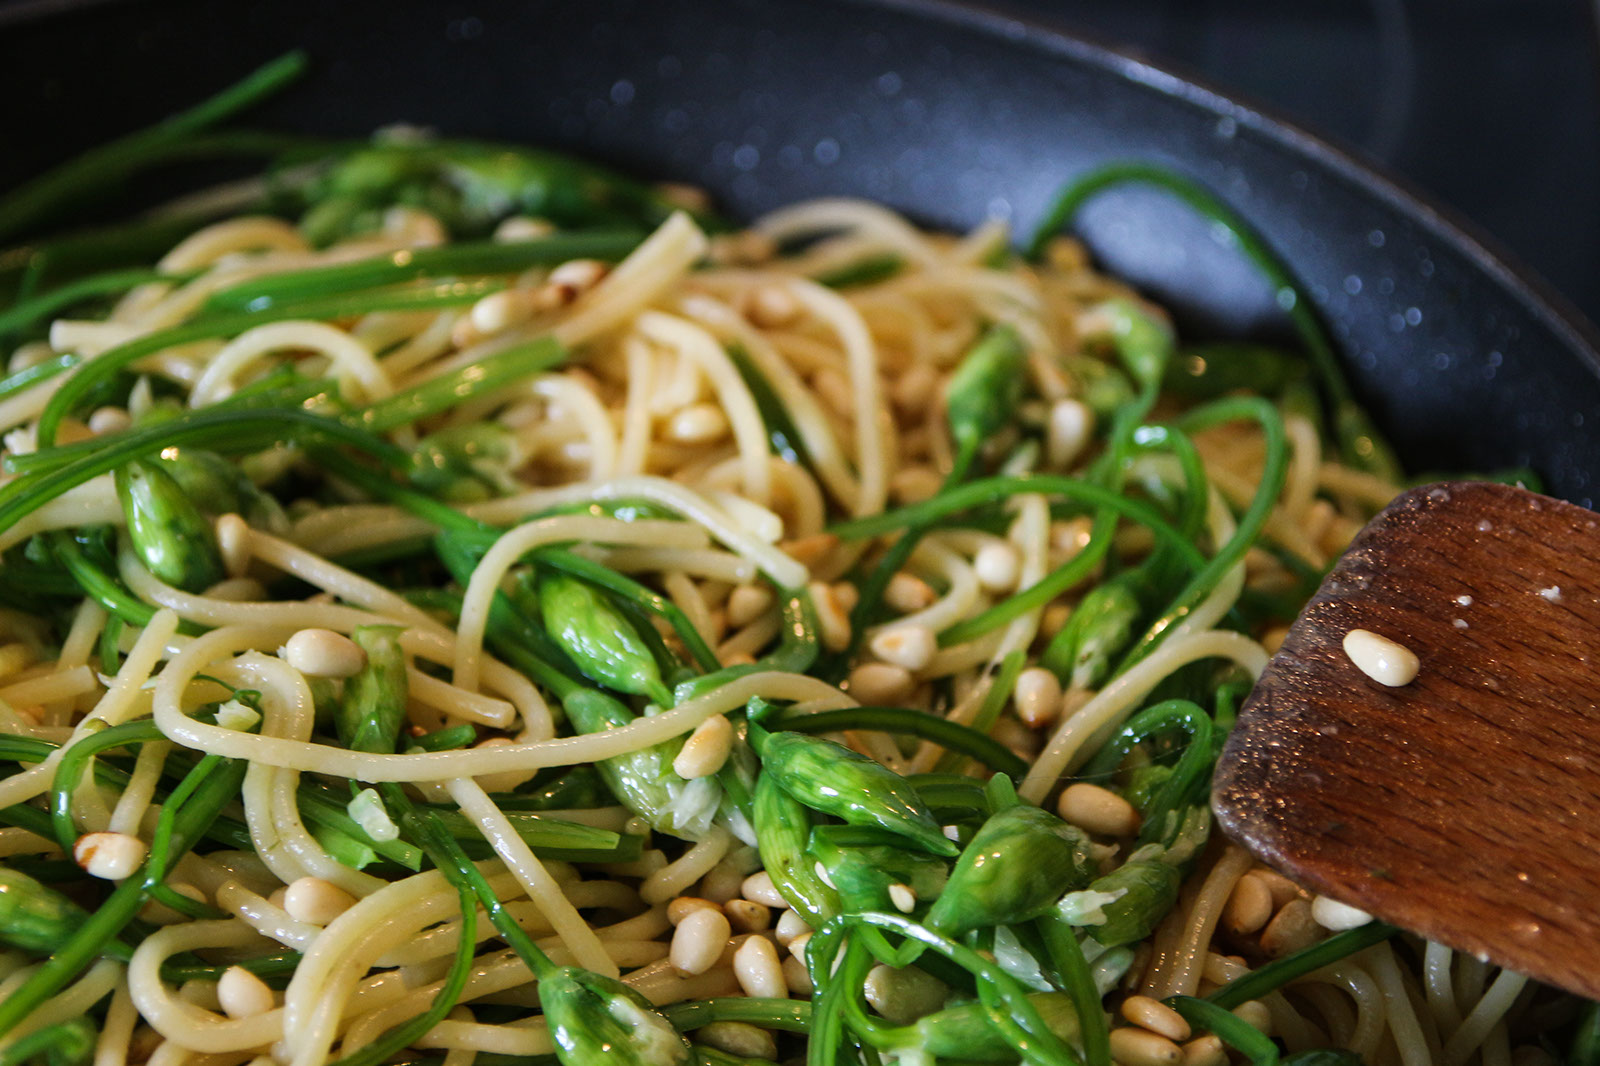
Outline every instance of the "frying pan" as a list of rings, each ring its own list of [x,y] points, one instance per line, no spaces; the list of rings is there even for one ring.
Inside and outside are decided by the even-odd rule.
[[[263,125],[347,136],[401,120],[457,134],[572,148],[644,175],[702,184],[739,217],[814,195],[871,196],[934,226],[966,227],[999,213],[1027,232],[1060,184],[1100,162],[1134,157],[1174,167],[1202,181],[1241,211],[1283,256],[1331,327],[1361,394],[1415,471],[1534,466],[1553,493],[1592,506],[1600,461],[1600,362],[1594,329],[1440,212],[1317,139],[1146,63],[1029,24],[933,0],[585,0],[581,3],[481,0],[422,5],[365,2],[43,2],[0,8],[1,187],[69,154],[177,109],[292,46],[307,47],[316,63],[310,77],[256,114]],[[1102,263],[1177,311],[1181,326],[1209,335],[1270,335],[1282,330],[1280,300],[1207,226],[1158,194],[1132,191],[1103,195],[1082,215],[1080,231]]]

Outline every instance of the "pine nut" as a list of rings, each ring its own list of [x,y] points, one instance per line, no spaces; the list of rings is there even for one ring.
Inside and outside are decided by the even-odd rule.
[[[809,568],[817,565],[825,556],[839,545],[840,541],[836,535],[828,533],[818,533],[781,542],[777,547],[789,557]]]
[[[1092,524],[1087,517],[1079,517],[1060,522],[1051,525],[1051,547],[1057,552],[1066,557],[1073,557],[1086,547],[1092,537]]]
[[[895,705],[903,703],[914,689],[915,684],[909,672],[903,667],[887,663],[864,663],[851,670],[848,679],[848,689],[851,696],[864,705]]]
[[[719,906],[740,895],[745,877],[738,869],[720,864],[706,874],[701,883],[700,893],[703,898]]]
[[[190,979],[182,983],[177,990],[175,998],[210,1011],[217,1011],[221,1009],[217,992],[218,982],[204,979]]]
[[[1202,973],[1205,980],[1219,986],[1225,985],[1249,972],[1249,968],[1240,956],[1225,956],[1209,951],[1206,956]]]
[[[271,1011],[275,1005],[274,993],[259,977],[238,965],[227,967],[217,983],[217,998],[224,1013],[235,1019],[251,1017]]]
[[[1313,899],[1311,906],[1312,918],[1322,927],[1331,931],[1342,931],[1359,927],[1372,922],[1372,915],[1360,909],[1325,896],[1319,895]]]
[[[915,909],[918,898],[914,890],[908,885],[901,883],[894,883],[889,886],[888,892],[891,902],[895,908],[903,913],[909,914]]]
[[[787,998],[788,991],[776,950],[771,941],[760,935],[753,935],[741,943],[734,955],[733,966],[735,977],[747,996],[754,997]]]
[[[763,870],[751,875],[743,880],[741,887],[743,898],[777,909],[783,909],[789,906],[787,902],[777,890],[769,874]]]
[[[1090,832],[1112,837],[1131,836],[1139,830],[1140,817],[1136,809],[1120,796],[1099,786],[1086,783],[1074,783],[1063,792],[1058,805],[1059,814],[1064,819]]]
[[[296,920],[324,927],[357,903],[356,898],[330,881],[318,877],[308,876],[298,879],[287,886],[284,899],[284,910]]]
[[[939,492],[944,479],[930,467],[919,465],[905,467],[895,472],[890,478],[889,489],[894,499],[900,504],[910,504],[919,503],[931,498]]]
[[[1207,1034],[1188,1042],[1182,1046],[1183,1056],[1183,1066],[1224,1066],[1229,1061],[1221,1040],[1213,1034]]]
[[[493,240],[506,243],[537,240],[548,236],[556,231],[556,227],[550,222],[542,218],[526,216],[512,216],[503,220],[494,231]]]
[[[774,599],[773,593],[764,585],[743,585],[731,590],[726,605],[726,618],[729,625],[735,628],[741,628],[753,622],[762,615],[772,606]]]
[[[311,677],[346,678],[357,674],[366,665],[366,653],[347,636],[327,629],[309,628],[298,631],[289,638],[285,646],[285,657],[290,666]]]
[[[729,919],[716,909],[702,908],[693,910],[679,922],[671,940],[669,957],[672,967],[682,975],[689,976],[704,973],[716,963],[726,948],[731,935]]]
[[[1241,1004],[1231,1012],[1237,1017],[1266,1035],[1271,1035],[1271,1013],[1267,1005],[1259,1000],[1250,1000]]]
[[[690,914],[698,910],[720,910],[718,905],[710,900],[698,897],[686,896],[679,896],[668,903],[666,912],[668,920],[672,925],[677,926]]]
[[[745,1059],[775,1060],[777,1055],[776,1039],[770,1031],[748,1023],[733,1021],[717,1021],[704,1026],[695,1031],[695,1040],[730,1055]]]
[[[743,301],[744,315],[752,324],[762,329],[775,329],[791,324],[800,316],[802,308],[798,300],[786,286],[769,284],[755,286],[747,293]]]
[[[787,945],[787,949],[793,958],[797,959],[803,964],[807,963],[806,954],[806,949],[813,935],[809,930],[791,940]]]
[[[720,771],[730,755],[734,730],[724,715],[714,715],[695,728],[673,761],[673,771],[686,780],[711,776]]]
[[[863,992],[869,1004],[891,1024],[908,1025],[920,1018],[943,1008],[949,996],[949,988],[941,981],[917,967],[896,968],[880,964],[870,970],[863,984]]]
[[[244,519],[236,513],[227,513],[216,518],[215,529],[219,551],[226,571],[230,577],[240,577],[247,573],[251,556],[251,531]]]
[[[741,933],[751,933],[764,931],[771,927],[772,909],[766,905],[745,899],[735,899],[727,902],[723,908],[733,929]]]
[[[1123,1017],[1134,1025],[1153,1032],[1174,1041],[1186,1041],[1192,1036],[1190,1024],[1176,1011],[1155,999],[1145,995],[1134,995],[1124,1000],[1121,1009]]]
[[[782,970],[791,994],[803,998],[808,998],[814,993],[814,986],[811,980],[809,972],[804,964],[797,958],[791,956],[783,959]]]
[[[852,612],[859,605],[860,592],[856,585],[849,582],[837,582],[830,586],[835,600],[845,612]]]
[[[1259,879],[1266,885],[1271,893],[1274,909],[1280,908],[1295,899],[1304,898],[1302,891],[1293,881],[1271,869],[1263,867],[1250,871],[1250,875]]]
[[[1182,1059],[1182,1051],[1172,1040],[1142,1028],[1118,1028],[1110,1032],[1110,1047],[1113,1059],[1122,1066],[1176,1066]]]
[[[1062,687],[1053,672],[1041,667],[1030,667],[1019,674],[1012,693],[1013,704],[1017,717],[1030,728],[1040,728],[1055,720],[1061,709]]]
[[[902,624],[889,627],[876,634],[868,643],[872,653],[885,662],[908,671],[916,671],[925,668],[932,659],[937,650],[937,639],[931,628],[918,624]]]
[[[884,600],[894,610],[903,614],[921,610],[933,603],[937,597],[935,591],[927,582],[912,574],[904,571],[898,571],[890,579],[885,589]]]
[[[568,301],[598,284],[606,275],[609,268],[605,263],[591,259],[574,259],[561,264],[554,268],[546,279],[548,285],[562,291]]]
[[[1021,564],[1016,549],[1007,542],[990,542],[980,548],[974,557],[973,568],[980,585],[987,591],[993,593],[1005,593],[1015,590]]]
[[[117,432],[129,427],[132,419],[124,408],[108,404],[94,410],[87,419],[87,427],[91,433],[97,436]]]
[[[468,320],[480,336],[486,337],[495,335],[525,322],[531,317],[533,308],[529,293],[521,290],[510,289],[491,293],[474,303],[468,314]]]
[[[1368,677],[1387,687],[1402,687],[1414,680],[1419,670],[1419,660],[1414,652],[1393,640],[1367,630],[1358,628],[1345,633],[1342,643],[1343,649],[1352,662]]]
[[[1041,616],[1040,629],[1040,637],[1046,640],[1054,637],[1065,625],[1071,614],[1071,607],[1065,604],[1053,603],[1045,608]]]
[[[1320,937],[1321,930],[1313,918],[1310,903],[1302,899],[1295,899],[1284,905],[1262,931],[1260,941],[1261,950],[1273,959],[1308,947]]]
[[[713,403],[703,402],[688,405],[674,412],[669,418],[666,429],[666,438],[680,444],[707,444],[721,439],[728,433],[729,423],[722,409]]]
[[[144,841],[133,835],[117,832],[95,832],[80,836],[74,844],[73,855],[75,862],[92,876],[109,880],[121,880],[133,875],[144,862],[148,849]]]
[[[780,913],[775,930],[775,936],[779,945],[786,947],[797,937],[811,932],[810,928],[803,917],[795,910],[785,910]]]
[[[1046,438],[1046,455],[1049,466],[1056,470],[1068,470],[1082,453],[1092,434],[1094,426],[1094,413],[1080,400],[1068,398],[1056,402],[1050,409]]]
[[[807,587],[817,614],[819,634],[822,643],[827,650],[836,652],[844,650],[851,643],[851,627],[848,609],[841,606],[830,586],[821,582],[811,582]]]
[[[1224,908],[1222,920],[1228,930],[1239,935],[1247,935],[1259,931],[1271,920],[1273,913],[1272,895],[1266,883],[1251,873],[1246,873],[1236,884]]]
[[[770,237],[757,231],[745,230],[734,233],[717,235],[711,239],[708,257],[712,262],[723,265],[757,265],[771,260],[777,253],[776,242]]]

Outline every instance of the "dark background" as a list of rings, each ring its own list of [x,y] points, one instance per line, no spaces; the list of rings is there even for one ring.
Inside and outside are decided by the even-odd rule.
[[[1194,76],[1227,94],[1255,103],[1365,158],[1481,232],[1553,285],[1593,321],[1600,321],[1600,69],[1595,0],[991,0],[986,6],[1083,35]]]

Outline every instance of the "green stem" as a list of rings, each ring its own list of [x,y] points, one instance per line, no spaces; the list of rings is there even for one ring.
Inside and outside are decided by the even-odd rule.
[[[1101,999],[1082,947],[1072,927],[1047,915],[1037,923],[1051,957],[1060,972],[1065,991],[1071,996],[1078,1019],[1086,1066],[1111,1066],[1109,1032]]]
[[[123,292],[136,286],[152,282],[166,282],[179,283],[192,279],[197,273],[166,274],[147,268],[135,268],[97,274],[71,282],[16,304],[0,313],[0,336],[32,325],[86,299]]]
[[[566,361],[571,353],[552,337],[543,337],[499,351],[471,364],[374,403],[353,416],[354,421],[367,431],[380,433],[407,425],[449,409],[467,400],[555,367]]]
[[[1195,1028],[1210,1031],[1224,1042],[1250,1059],[1253,1066],[1277,1066],[1279,1054],[1276,1044],[1266,1035],[1228,1010],[1210,1001],[1189,996],[1177,995],[1163,1001],[1178,1013]]]
[[[98,753],[119,747],[137,745],[162,740],[164,736],[151,720],[142,720],[108,728],[93,736],[85,737],[67,747],[58,761],[50,790],[50,811],[56,839],[64,852],[71,853],[79,833],[72,817],[71,803],[72,796],[81,781],[85,765]]]
[[[790,1032],[804,1033],[810,1029],[813,1011],[810,1002],[784,999],[731,997],[687,1002],[663,1008],[662,1012],[677,1029],[687,1032],[715,1022],[731,1021]]]

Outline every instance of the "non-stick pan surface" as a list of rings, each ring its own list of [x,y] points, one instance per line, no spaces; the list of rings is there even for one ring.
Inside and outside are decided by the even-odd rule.
[[[1591,328],[1553,306],[1532,283],[1424,204],[1320,142],[1195,85],[1117,54],[1008,20],[941,4],[802,0],[484,0],[467,5],[308,0],[254,4],[109,2],[0,7],[0,187],[65,155],[188,103],[287,47],[306,46],[316,63],[311,77],[258,114],[271,126],[350,135],[402,120],[447,132],[569,147],[647,175],[705,184],[737,215],[824,193],[875,197],[935,225],[971,226],[991,214],[1007,215],[1025,232],[1063,181],[1103,161],[1138,157],[1184,170],[1232,201],[1284,256],[1332,327],[1360,390],[1415,471],[1533,465],[1554,493],[1588,504],[1600,493],[1600,368]],[[1272,333],[1280,299],[1208,227],[1153,192],[1106,195],[1083,216],[1083,233],[1104,263],[1178,309],[1185,324],[1210,333]]]

